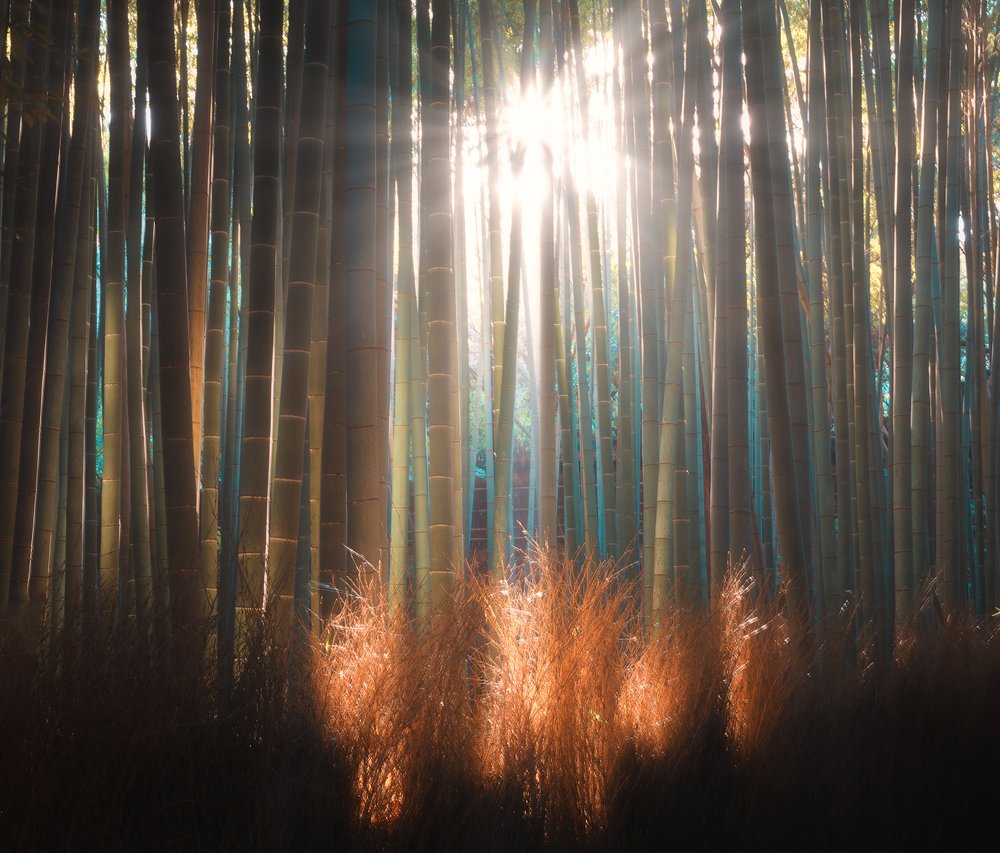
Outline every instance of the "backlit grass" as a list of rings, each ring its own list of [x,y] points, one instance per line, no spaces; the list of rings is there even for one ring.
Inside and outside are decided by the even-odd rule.
[[[880,663],[871,646],[857,648],[847,613],[809,630],[785,616],[779,602],[744,577],[733,576],[714,615],[676,611],[656,629],[643,629],[633,608],[634,592],[611,568],[553,558],[534,562],[517,585],[468,580],[454,602],[424,628],[361,595],[346,602],[324,635],[287,656],[271,644],[268,622],[241,644],[245,651],[232,687],[224,690],[215,665],[176,667],[163,645],[140,637],[131,623],[106,630],[90,626],[72,642],[63,637],[39,654],[7,635],[0,664],[0,836],[5,849],[160,847],[186,849],[532,849],[540,847],[590,849],[985,847],[995,845],[994,814],[1000,779],[1000,648],[994,623],[942,619],[927,607],[897,639],[891,661]]]

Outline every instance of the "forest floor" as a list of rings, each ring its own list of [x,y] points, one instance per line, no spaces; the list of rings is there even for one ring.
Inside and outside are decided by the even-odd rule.
[[[943,620],[929,606],[901,631],[886,661],[856,642],[841,616],[807,632],[744,578],[729,581],[721,605],[710,618],[677,611],[653,637],[638,630],[628,588],[596,566],[577,573],[553,564],[537,580],[511,587],[483,584],[423,630],[359,599],[343,609],[324,638],[296,644],[290,657],[270,642],[268,623],[245,640],[237,674],[226,680],[215,665],[184,666],[125,619],[117,628],[77,630],[37,653],[7,635],[0,646],[0,843],[2,849],[442,850],[615,849],[988,849],[1000,846],[1000,636],[997,621]]]

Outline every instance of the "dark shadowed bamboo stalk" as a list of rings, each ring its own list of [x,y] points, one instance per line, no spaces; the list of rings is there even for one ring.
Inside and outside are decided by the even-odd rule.
[[[819,551],[825,599],[820,605],[823,611],[834,612],[840,606],[843,590],[837,565],[837,537],[831,441],[826,335],[824,318],[823,277],[823,207],[821,165],[829,161],[825,158],[826,120],[825,77],[820,0],[811,0],[809,17],[809,51],[807,153],[805,198],[806,210],[806,266],[809,301],[808,327],[810,347],[810,368],[812,404],[813,439],[819,519]]]
[[[310,0],[307,13],[298,148],[296,159],[295,200],[293,207],[285,329],[282,391],[271,507],[269,570],[276,597],[278,642],[288,643],[291,632],[295,583],[295,569],[303,475],[303,446],[306,440],[306,411],[312,331],[313,294],[316,266],[324,152],[325,110],[328,70],[329,4],[320,0]]]
[[[66,551],[59,562],[55,550],[55,535],[59,513],[58,500],[60,471],[67,469],[60,463],[64,412],[71,412],[67,390],[70,342],[74,320],[85,326],[86,317],[72,312],[77,300],[78,263],[89,269],[90,212],[93,196],[91,183],[94,160],[91,140],[93,124],[89,102],[96,84],[99,8],[97,0],[90,0],[80,10],[79,47],[76,69],[73,126],[66,180],[60,198],[60,207],[64,212],[62,231],[66,237],[56,246],[56,261],[53,272],[52,302],[47,343],[45,389],[42,415],[36,523],[31,554],[30,599],[40,612],[50,598],[50,583],[54,568],[69,561]],[[82,512],[82,482],[75,480],[79,487],[73,505],[75,516],[73,557],[75,566],[79,565]],[[79,418],[73,418],[77,437],[83,436]],[[82,444],[76,443],[74,447],[82,466]],[[79,586],[75,575],[73,586],[74,600]],[[77,414],[84,413],[78,396]],[[69,515],[67,507],[62,510],[63,519]]]
[[[31,290],[33,267],[35,259],[36,221],[39,205],[40,162],[45,123],[24,118],[18,158],[16,203],[13,212],[13,239],[9,271],[5,280],[8,286],[4,318],[3,383],[0,387],[0,485],[8,498],[0,509],[0,612],[8,605],[14,551],[17,504],[31,309]],[[26,95],[45,99],[48,85],[49,50],[51,10],[45,3],[33,2],[28,59],[30,70],[26,75]]]
[[[150,279],[145,266],[145,251],[150,245],[148,235],[145,245],[142,234],[145,202],[144,187],[148,182],[147,173],[148,121],[147,114],[148,80],[148,33],[137,30],[135,103],[130,149],[129,199],[126,264],[127,303],[126,308],[126,357],[128,442],[130,491],[130,531],[137,618],[144,629],[147,625],[149,608],[152,604],[152,530],[149,495],[149,434],[147,412],[147,381],[145,367],[148,363],[150,296]]]
[[[244,626],[264,605],[267,593],[267,534],[269,518],[269,493],[271,462],[273,385],[278,223],[280,197],[281,95],[283,86],[282,49],[282,4],[276,0],[268,0],[260,5],[261,21],[257,44],[258,71],[254,96],[253,213],[251,229],[251,255],[248,295],[247,358],[240,486],[239,575],[237,590],[237,616]]]
[[[899,47],[896,88],[897,120],[895,213],[894,280],[892,432],[892,475],[895,596],[895,614],[897,621],[905,618],[909,611],[914,588],[911,491],[911,423],[913,324],[911,181],[915,144],[913,86],[914,5],[912,0],[903,0],[900,6],[899,31]]]
[[[75,626],[79,617],[82,600],[84,553],[87,414],[87,386],[90,315],[96,215],[96,180],[97,160],[96,129],[92,123],[88,133],[88,152],[86,164],[89,178],[85,183],[81,201],[83,209],[77,259],[74,271],[72,303],[70,316],[67,473],[65,587],[66,623]],[[84,20],[88,21],[89,37],[86,43],[91,46],[92,56],[96,57],[97,49],[99,10],[97,0],[91,0],[92,6]],[[92,96],[96,90],[96,73],[93,73],[87,90]]]
[[[186,234],[188,238],[188,290],[190,331],[189,335],[193,418],[193,446],[195,467],[200,476],[202,460],[202,439],[205,384],[206,332],[206,312],[208,300],[208,265],[209,237],[212,230],[210,219],[210,201],[213,179],[213,110],[220,107],[214,97],[216,70],[213,55],[216,48],[216,3],[224,0],[196,0],[197,46],[194,115],[190,146],[190,186]],[[188,99],[185,90],[184,101]]]
[[[119,608],[123,616],[132,611],[132,603],[127,600],[127,575],[119,564],[119,553],[123,479],[129,475],[122,467],[126,385],[124,288],[131,110],[127,6],[123,0],[113,0],[108,13],[108,58],[111,83],[111,116],[108,158],[108,255],[102,258],[102,282],[104,334],[103,388],[104,463],[101,493],[101,598],[108,603],[113,603],[116,586],[119,594]]]
[[[376,64],[378,19],[376,1],[350,6],[347,24],[347,67],[345,111],[344,266],[346,341],[346,368],[351,390],[347,399],[346,426],[347,563],[352,575],[371,581],[379,579],[380,542],[385,533],[379,522],[380,469],[378,427],[379,412],[376,256],[377,250]]]
[[[39,163],[38,200],[31,285],[30,324],[24,387],[22,430],[18,476],[11,584],[11,604],[20,608],[28,602],[31,549],[36,520],[36,505],[43,390],[47,368],[46,356],[54,259],[55,233],[65,220],[65,210],[56,210],[65,193],[65,175],[62,175],[61,189],[57,177],[65,166],[64,148],[69,137],[69,110],[63,108],[69,98],[66,89],[72,69],[69,68],[69,10],[55,9],[53,18],[52,41],[47,45],[50,55],[47,96],[51,111],[44,128]]]
[[[18,172],[22,141],[20,131],[22,115],[22,100],[13,97],[7,105],[3,152],[2,178],[3,196],[0,206],[0,318],[6,321],[7,315],[11,267],[14,242],[15,203],[19,192]],[[5,41],[8,37],[13,45],[26,43],[31,0],[16,0],[9,8],[9,29],[4,33]],[[26,80],[28,50],[13,51],[8,59],[10,80],[15,86],[24,87]],[[5,321],[0,324],[0,383],[3,377],[5,344],[7,332]]]
[[[800,523],[786,371],[785,347],[772,188],[772,166],[769,149],[771,129],[766,116],[768,92],[765,87],[764,50],[761,18],[765,16],[764,3],[751,0],[744,16],[745,49],[751,136],[750,155],[754,208],[756,261],[758,276],[758,309],[760,313],[761,347],[765,365],[767,416],[771,469],[781,562],[792,609],[804,614],[808,608],[805,551]]]
[[[249,131],[248,81],[243,3],[237,1],[233,7],[232,46],[230,78],[232,103],[233,213],[230,297],[230,399],[225,446],[225,497],[217,595],[219,664],[224,677],[231,675],[234,646],[235,610],[238,563],[236,556],[239,530],[239,487],[241,467],[247,334],[249,303],[247,288],[249,277],[251,237],[251,157]]]
[[[961,403],[959,273],[959,243],[960,165],[962,153],[961,80],[963,58],[962,13],[963,4],[955,3],[948,9],[950,37],[948,53],[950,62],[947,110],[946,180],[944,200],[939,209],[943,214],[943,248],[941,286],[941,311],[942,317],[938,374],[941,395],[940,414],[940,433],[941,449],[937,474],[940,484],[941,527],[938,533],[938,568],[943,574],[945,603],[954,610],[965,603],[966,587],[963,554],[961,473],[963,469],[961,450]]]
[[[150,155],[156,201],[156,246],[154,255],[159,332],[159,380],[162,403],[163,483],[166,515],[164,532],[169,560],[169,597],[171,620],[176,639],[182,643],[193,639],[206,610],[199,566],[198,525],[192,431],[184,223],[177,94],[175,80],[176,56],[174,45],[172,4],[139,1],[140,26],[148,19],[149,35],[149,83],[152,123],[151,128]]]
[[[215,55],[213,152],[211,202],[211,260],[208,316],[205,337],[203,438],[201,457],[202,489],[199,507],[201,546],[201,570],[209,607],[218,615],[219,565],[219,523],[222,505],[219,492],[224,396],[226,303],[229,286],[232,147],[230,137],[230,73],[229,68],[230,0],[218,0],[218,14],[214,26],[216,34]]]
[[[772,182],[771,189],[774,211],[775,234],[781,302],[783,345],[785,356],[788,409],[792,433],[799,518],[804,554],[811,558],[815,524],[812,496],[812,459],[806,384],[806,361],[797,272],[799,264],[792,183],[785,117],[781,105],[784,98],[784,74],[776,20],[773,5],[766,3],[758,6],[764,61],[764,79]],[[815,591],[822,597],[822,578],[817,568],[811,574]]]
[[[742,32],[739,0],[730,0],[723,7],[722,38],[722,95],[719,198],[719,248],[716,287],[716,317],[712,422],[712,502],[711,597],[714,602],[721,591],[724,575],[730,564],[749,558],[752,553],[752,533],[748,410],[747,311],[745,235],[746,218],[742,129],[743,77],[741,61]]]

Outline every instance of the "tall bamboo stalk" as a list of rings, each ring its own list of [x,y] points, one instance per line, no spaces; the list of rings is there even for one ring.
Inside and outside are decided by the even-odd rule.
[[[295,588],[296,555],[300,534],[299,523],[303,478],[303,447],[307,439],[306,424],[310,351],[312,347],[312,319],[324,154],[325,110],[328,69],[329,4],[316,0],[310,0],[306,16],[306,38],[301,95],[304,108],[300,116],[292,226],[286,312],[282,387],[275,468],[272,486],[269,555],[269,584],[273,584],[276,600],[278,641],[288,643],[291,634]]]
[[[895,613],[897,621],[906,617],[910,607],[914,588],[911,491],[911,440],[910,417],[913,379],[912,372],[913,326],[911,182],[915,135],[912,79],[915,20],[913,0],[904,0],[900,7],[899,30],[899,53],[896,88],[897,122],[895,210],[893,356],[892,419],[892,474],[895,593]]]
[[[196,638],[197,628],[207,609],[200,579],[196,481],[193,461],[192,406],[191,402],[182,182],[175,69],[176,61],[173,33],[173,4],[139,1],[140,28],[147,21],[149,40],[149,83],[151,114],[150,164],[153,171],[157,218],[156,223],[155,273],[157,285],[157,312],[159,328],[159,369],[160,395],[165,404],[162,413],[163,474],[166,523],[164,533],[169,559],[169,605],[174,636],[184,647]]]

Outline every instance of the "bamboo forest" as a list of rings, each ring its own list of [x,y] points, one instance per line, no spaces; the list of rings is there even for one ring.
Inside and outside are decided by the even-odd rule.
[[[977,849],[994,847],[1000,779],[1000,373],[992,368],[1000,321],[1000,1],[986,0],[0,0],[0,846],[6,849]]]

